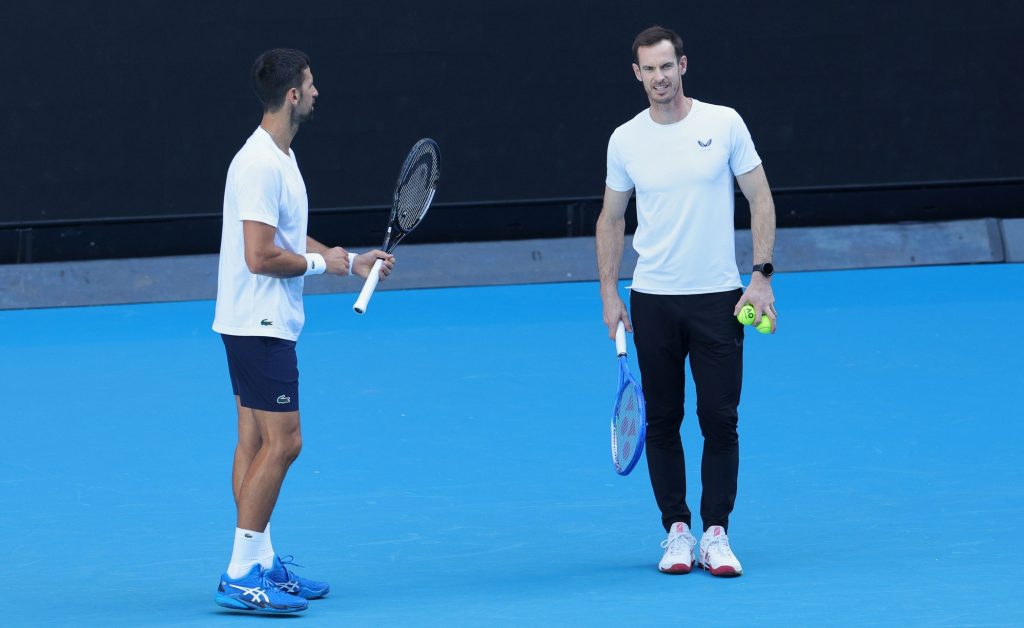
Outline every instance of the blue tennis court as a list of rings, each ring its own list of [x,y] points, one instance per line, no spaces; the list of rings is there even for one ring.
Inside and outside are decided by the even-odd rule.
[[[1024,488],[1021,341],[1015,316],[1024,309],[1024,264],[793,273],[776,278],[780,331],[774,338],[748,333],[741,438],[740,491],[729,534],[746,574],[732,581],[707,575],[665,576],[656,570],[664,535],[642,461],[631,476],[620,479],[610,468],[607,425],[616,372],[613,344],[605,338],[596,283],[578,283],[380,292],[364,318],[351,313],[352,295],[307,296],[307,325],[299,345],[305,447],[285,483],[273,523],[274,548],[305,566],[297,572],[332,582],[332,593],[294,621],[310,625],[393,626],[624,626],[715,622],[724,625],[1021,625],[1024,621],[1018,567],[1024,560]],[[214,606],[213,592],[230,553],[235,522],[229,482],[235,420],[222,345],[210,328],[213,302],[1,312],[4,455],[0,461],[0,528],[5,626],[232,625],[262,621]],[[700,439],[690,394],[683,434],[691,469],[700,456]],[[690,502],[696,513],[699,474],[691,472]]]

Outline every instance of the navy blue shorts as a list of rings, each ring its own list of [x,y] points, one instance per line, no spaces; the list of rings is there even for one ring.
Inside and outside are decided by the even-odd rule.
[[[221,334],[225,346],[233,393],[238,396],[243,407],[272,412],[290,412],[299,410],[299,393],[296,342],[271,337],[257,336],[237,336]]]

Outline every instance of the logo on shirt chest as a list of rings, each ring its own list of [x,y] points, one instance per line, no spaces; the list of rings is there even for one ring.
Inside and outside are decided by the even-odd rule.
[[[699,145],[699,151],[703,152],[711,150],[712,138],[709,138],[705,141],[697,140],[697,144]]]

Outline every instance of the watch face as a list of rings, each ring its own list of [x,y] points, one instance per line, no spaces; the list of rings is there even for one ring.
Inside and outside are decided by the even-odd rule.
[[[769,277],[773,274],[774,270],[773,263],[767,263],[759,264],[754,266],[754,271],[760,271],[765,277]]]

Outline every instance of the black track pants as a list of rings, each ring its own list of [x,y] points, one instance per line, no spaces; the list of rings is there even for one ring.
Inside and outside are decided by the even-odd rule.
[[[728,519],[736,499],[739,453],[737,427],[742,378],[743,328],[733,315],[733,309],[742,292],[738,289],[726,292],[691,295],[653,295],[633,291],[630,298],[632,323],[647,412],[646,453],[652,486],[666,531],[677,520],[691,525],[691,514],[686,502],[686,474],[680,431],[684,410],[685,361],[688,355],[696,390],[698,418],[704,441],[701,469],[702,491],[700,512],[704,530],[715,524],[728,528]]]

